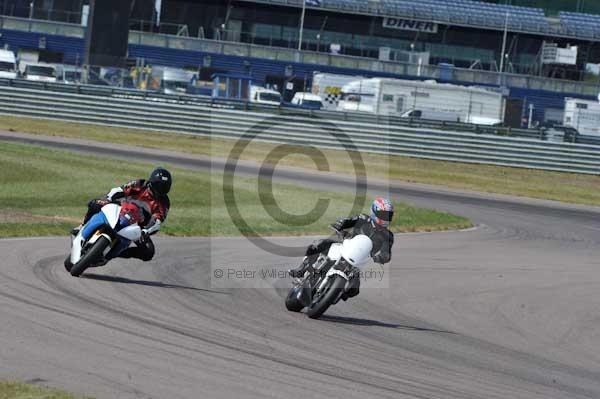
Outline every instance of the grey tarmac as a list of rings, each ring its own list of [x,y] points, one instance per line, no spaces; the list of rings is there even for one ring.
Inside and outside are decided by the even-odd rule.
[[[244,238],[157,238],[157,257],[148,263],[119,259],[78,279],[70,277],[61,265],[69,246],[67,237],[0,240],[0,379],[17,378],[102,398],[261,398],[270,397],[347,398],[600,398],[600,287],[599,212],[597,208],[400,184],[389,185],[392,197],[467,216],[477,223],[477,228],[456,232],[397,235],[392,262],[384,268],[385,287],[372,280],[365,282],[358,297],[332,307],[320,321],[311,320],[302,314],[286,312],[283,299],[290,281],[277,274],[248,289],[245,280],[224,285],[214,276],[215,268],[243,266],[256,273],[297,263],[298,256],[277,256],[261,250]],[[283,168],[275,174],[280,181],[309,182],[315,186],[347,188],[346,178]],[[187,156],[127,148],[135,159],[171,157],[181,166],[197,169],[207,168]],[[115,156],[93,143],[72,143],[83,147],[69,149]],[[309,244],[315,237],[273,238],[276,243]],[[379,192],[387,182],[371,182],[370,193]],[[242,172],[251,175],[259,167],[244,163]],[[52,146],[52,141],[37,137],[38,144]]]

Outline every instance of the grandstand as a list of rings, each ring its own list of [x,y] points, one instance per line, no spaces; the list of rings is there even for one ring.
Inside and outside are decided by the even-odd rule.
[[[569,5],[577,2],[562,2],[566,10],[549,19],[543,8],[523,6],[519,4],[542,4],[547,2],[508,0],[490,2],[465,0],[308,0],[301,47],[306,50],[329,53],[331,44],[339,44],[339,53],[345,55],[381,59],[383,48],[390,48],[389,60],[411,62],[410,52],[428,54],[429,64],[449,63],[458,67],[498,71],[502,62],[501,48],[504,28],[508,30],[507,61],[504,72],[578,80],[584,80],[585,63],[600,63],[600,51],[593,44],[600,36],[597,26],[598,17],[575,12],[583,7],[574,8]],[[237,0],[233,1],[201,0],[163,0],[159,32],[174,34],[185,32],[187,36],[297,49],[299,42],[299,15],[303,0]],[[81,0],[58,0],[51,2],[33,2],[38,8],[31,9],[27,0],[0,0],[0,14],[27,18],[31,17],[77,23],[81,20]],[[541,46],[544,41],[552,41],[561,46],[576,45],[581,49],[576,67],[542,68],[539,63]],[[132,29],[156,32],[153,0],[135,1],[131,17]],[[384,18],[408,19],[409,23],[428,22],[432,28],[428,30],[385,25]],[[43,8],[50,3],[54,5],[53,9]]]
[[[560,12],[560,17],[566,31],[575,36],[600,38],[600,15],[594,15],[569,12]]]
[[[308,2],[301,53],[297,51],[299,33],[298,24],[302,0],[224,1],[208,0],[163,0],[161,27],[155,27],[152,1],[136,1],[132,11],[129,56],[153,64],[250,74],[259,82],[295,79],[307,87],[314,71],[355,75],[418,79],[432,78],[453,83],[507,87],[511,100],[521,101],[525,113],[532,104],[535,121],[543,122],[562,107],[563,97],[596,98],[599,85],[582,82],[586,63],[600,63],[600,52],[594,39],[599,33],[593,21],[600,17],[565,10],[549,19],[543,9],[515,4],[496,4],[466,0],[321,0]],[[84,28],[77,24],[41,22],[37,19],[76,21],[81,18],[80,1],[67,0],[55,1],[54,6],[62,9],[43,9],[45,2],[32,11],[27,3],[14,0],[0,0],[0,14],[25,17],[28,19],[2,17],[0,44],[14,49],[35,49],[61,56],[61,63],[82,64]],[[560,46],[575,45],[580,48],[576,65],[549,66],[539,63],[541,45],[545,41],[552,41]],[[436,28],[428,30],[387,28],[382,17],[431,22]],[[417,67],[401,56],[413,53],[428,54],[428,64]],[[507,27],[506,65],[502,73],[498,72],[503,34]],[[391,48],[389,61],[381,58],[381,48]],[[331,54],[330,44],[340,44],[340,55]],[[437,66],[450,63],[450,69]]]
[[[481,0],[489,3],[502,4],[507,4],[530,7],[543,8],[547,15],[558,15],[561,11],[594,14],[600,14],[600,3],[593,0]]]
[[[407,61],[407,52],[428,53],[430,64],[449,63],[459,67],[498,71],[501,63],[501,51],[504,29],[508,30],[507,56],[506,72],[579,80],[584,80],[585,63],[600,63],[600,51],[592,44],[600,37],[595,30],[574,26],[568,13],[549,18],[542,8],[528,7],[464,0],[321,0],[308,2],[301,48],[313,51],[328,52],[332,43],[339,44],[341,54],[381,59],[381,48],[391,48],[390,60]],[[206,38],[297,49],[299,37],[298,21],[302,0],[251,0],[223,2],[208,0],[173,2],[173,6],[164,10],[164,21],[187,26],[191,36],[201,35]],[[561,66],[540,71],[540,50],[544,41],[552,41],[560,46],[575,45],[580,48],[578,65],[570,67]],[[432,29],[393,29],[397,26],[386,26],[383,19],[392,17],[412,21],[423,21],[431,23]],[[136,18],[152,18],[139,9]]]

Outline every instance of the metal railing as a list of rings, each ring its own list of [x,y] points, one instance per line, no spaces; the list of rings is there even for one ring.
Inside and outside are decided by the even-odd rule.
[[[282,48],[235,42],[228,42],[205,39],[178,37],[167,35],[131,31],[129,37],[129,43],[205,52],[244,57],[248,57],[294,63],[314,64],[335,67],[368,71],[372,76],[380,73],[419,77],[423,79],[440,79],[446,70],[435,65],[421,65],[396,61],[384,61],[367,58],[343,55],[337,55],[311,51]],[[458,68],[452,68],[452,80],[470,83],[542,90],[592,96],[597,96],[600,85],[568,80],[553,79],[528,75],[524,75]]]
[[[30,19],[4,16],[0,16],[0,29],[14,30],[21,31],[72,37],[83,38],[85,34],[85,27],[79,24],[51,21],[47,21],[35,19]]]
[[[543,131],[538,129],[522,129],[499,126],[479,125],[470,123],[433,120],[397,116],[393,115],[379,115],[362,112],[317,110],[304,108],[287,103],[277,106],[250,102],[242,100],[219,98],[202,95],[178,94],[164,94],[157,90],[141,90],[129,87],[91,84],[86,84],[82,82],[42,82],[23,79],[6,79],[0,78],[0,86],[37,90],[105,96],[116,98],[136,99],[193,105],[250,111],[272,114],[301,116],[333,121],[360,122],[419,128],[424,128],[451,131],[525,138],[545,139]],[[419,108],[420,104],[416,98],[412,108]],[[592,141],[587,144],[597,144]],[[415,91],[420,90],[415,86]]]
[[[379,124],[362,121],[327,120],[321,114],[317,119],[301,113],[281,114],[239,110],[235,102],[215,102],[193,103],[193,99],[183,97],[158,95],[154,96],[141,92],[84,86],[72,86],[72,94],[62,91],[42,90],[39,85],[35,88],[0,87],[0,114],[18,115],[93,124],[232,139],[239,139],[255,129],[259,123],[268,126],[256,139],[265,141],[323,148],[345,149],[349,143],[359,151],[480,164],[487,164],[577,173],[600,174],[600,146],[548,142],[532,139],[441,130],[422,127],[397,126],[382,119]],[[3,79],[0,84],[10,82]]]

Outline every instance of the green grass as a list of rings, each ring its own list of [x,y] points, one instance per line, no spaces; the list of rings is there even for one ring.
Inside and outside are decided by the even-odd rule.
[[[394,156],[387,156],[364,153],[362,155],[366,165],[368,176],[386,180],[422,183],[483,192],[505,194],[583,204],[600,205],[600,177],[595,176],[552,172],[515,168],[436,161]],[[226,158],[236,141],[146,131],[133,129],[110,128],[99,126],[18,117],[0,116],[0,129],[77,138],[82,138],[105,142],[116,142],[152,148],[168,149],[202,155]],[[349,158],[343,151],[323,150],[332,171],[340,173],[348,173],[352,170]],[[267,143],[251,143],[243,153],[241,159],[252,160],[262,162],[266,155],[277,146]],[[291,155],[284,158],[280,164],[305,168],[314,169],[314,162],[307,157],[300,155]]]
[[[87,156],[29,145],[3,143],[0,147],[0,188],[0,237],[43,235],[65,235],[71,228],[79,223],[85,212],[87,202],[104,194],[111,188],[135,178],[145,177],[155,165],[135,163],[126,163],[105,158]],[[240,231],[234,222],[244,219],[250,228],[242,228],[242,233],[256,235],[288,235],[329,233],[328,225],[340,217],[351,213],[354,195],[316,191],[305,187],[277,184],[273,185],[273,199],[261,202],[257,179],[234,178],[234,197],[239,208],[239,214],[232,218],[227,208],[223,190],[223,175],[173,168],[174,184],[170,195],[172,206],[163,233],[176,236],[231,236],[240,235]],[[397,232],[406,231],[427,231],[464,228],[472,225],[467,219],[441,212],[416,208],[399,203],[392,229]],[[269,216],[280,208],[285,212],[295,215],[303,215],[313,208],[319,198],[330,201],[325,213],[315,220],[299,216],[297,223],[291,223],[288,217],[281,223]]]
[[[6,381],[0,381],[0,399],[84,399],[81,397],[72,395],[68,393],[58,390],[45,388],[30,384]]]

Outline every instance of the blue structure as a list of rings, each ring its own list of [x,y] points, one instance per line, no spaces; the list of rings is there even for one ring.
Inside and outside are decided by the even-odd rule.
[[[202,66],[206,56],[211,58],[211,67],[228,73],[218,74],[219,84],[225,83],[229,75],[230,94],[235,94],[233,77],[237,77],[242,88],[247,86],[250,80],[264,82],[268,75],[289,77],[290,71],[292,77],[302,78],[309,82],[314,72],[359,75],[366,77],[382,77],[406,79],[417,79],[413,76],[398,75],[389,73],[375,73],[371,71],[327,66],[226,55],[143,45],[129,45],[129,57],[143,58],[150,64],[183,68],[192,65]],[[64,54],[64,62],[73,64],[80,63],[83,58],[84,48],[84,40],[76,38],[8,30],[0,30],[3,42],[9,45],[11,50],[16,51],[20,49],[38,49],[40,38],[45,37],[45,49]],[[559,93],[546,91],[517,88],[510,88],[510,99],[524,100],[524,112],[532,103],[534,108],[534,121],[544,122],[545,108],[563,109],[565,97],[575,97],[595,100],[591,95],[587,97],[572,93]],[[448,66],[449,70],[442,76],[450,80],[440,80],[446,83],[452,83],[464,85],[470,85],[470,83],[452,80],[452,70]],[[232,97],[244,98],[244,90],[240,90]],[[223,96],[220,91],[212,95]],[[244,83],[239,79],[245,79]]]

